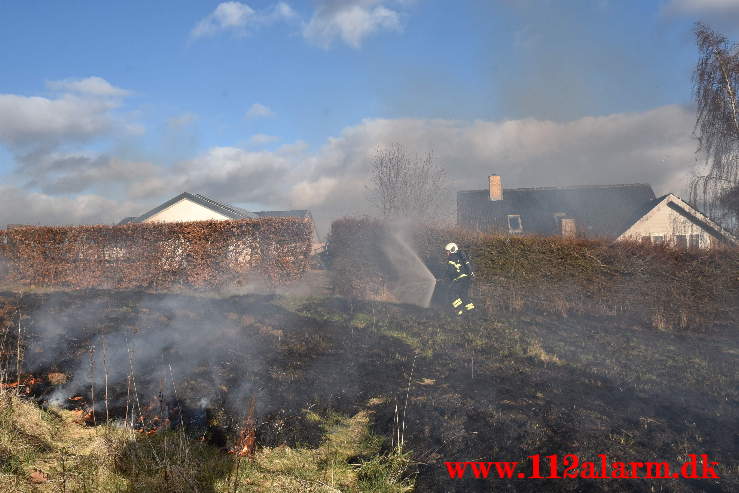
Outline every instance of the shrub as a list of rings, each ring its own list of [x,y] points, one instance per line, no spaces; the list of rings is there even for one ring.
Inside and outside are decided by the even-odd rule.
[[[165,288],[180,285],[195,287],[214,287],[247,280],[254,273],[274,284],[301,277],[307,266],[311,249],[312,223],[306,220],[291,218],[266,218],[229,221],[210,221],[175,223],[137,223],[118,226],[21,226],[0,232],[5,278],[12,282],[26,283],[35,286],[83,288],[130,288],[134,287]]]
[[[477,276],[473,288],[473,294],[485,310],[535,310],[567,316],[571,314],[621,316],[648,323],[658,328],[707,328],[713,324],[732,324],[739,318],[739,249],[685,250],[627,242],[612,243],[607,241],[555,237],[490,235],[458,229],[416,227],[411,233],[416,251],[433,273],[441,278],[444,267],[442,254],[445,243],[453,240],[471,255]],[[392,268],[379,247],[381,238],[390,230],[380,222],[369,219],[345,218],[334,222],[329,236],[328,255],[337,294],[350,297],[371,298],[382,292],[393,275]]]

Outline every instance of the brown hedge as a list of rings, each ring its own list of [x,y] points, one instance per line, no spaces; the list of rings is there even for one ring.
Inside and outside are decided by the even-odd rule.
[[[739,316],[739,249],[685,250],[636,244],[536,236],[515,237],[487,235],[461,230],[417,227],[407,233],[422,259],[438,277],[443,277],[443,245],[454,240],[470,253],[477,272],[473,293],[487,310],[536,310],[566,316],[570,314],[617,316],[648,323],[659,328],[706,328],[715,323],[736,326]],[[346,218],[333,222],[329,238],[328,255],[337,294],[352,297],[380,299],[393,276],[392,268],[379,247],[388,230],[382,223],[365,218]]]
[[[228,221],[206,221],[179,223],[137,223],[118,226],[21,226],[2,231],[2,264],[0,270],[7,281],[35,286],[81,288],[154,288],[163,289],[179,286],[206,288],[250,282],[258,277],[274,284],[301,277],[308,264],[313,232],[312,221],[294,218],[266,218]]]

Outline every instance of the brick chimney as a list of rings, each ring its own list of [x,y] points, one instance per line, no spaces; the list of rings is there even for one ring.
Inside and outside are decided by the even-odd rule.
[[[489,175],[489,197],[491,201],[498,201],[503,200],[503,189],[500,176],[498,175]]]
[[[574,218],[561,218],[560,223],[561,229],[561,233],[562,237],[576,237],[576,222]]]

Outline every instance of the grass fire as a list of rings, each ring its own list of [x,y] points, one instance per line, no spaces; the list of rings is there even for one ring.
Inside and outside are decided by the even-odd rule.
[[[222,493],[675,492],[739,493],[739,0],[546,1],[287,0],[192,2],[0,2],[0,493]]]
[[[11,288],[0,295],[2,307],[2,482],[20,491],[281,491],[412,491],[447,490],[488,491],[489,479],[450,479],[443,462],[503,459],[525,462],[533,455],[574,454],[594,460],[600,453],[621,461],[663,460],[675,468],[691,453],[705,453],[718,463],[720,479],[704,480],[716,491],[731,491],[737,486],[733,429],[737,419],[736,279],[715,265],[738,263],[736,251],[698,252],[677,259],[669,248],[522,238],[519,246],[539,255],[520,262],[514,275],[505,264],[485,264],[482,252],[511,248],[507,239],[432,230],[408,235],[407,249],[438,278],[441,259],[434,263],[435,242],[453,233],[478,262],[472,298],[481,309],[460,319],[437,294],[429,308],[392,300],[394,286],[403,285],[397,259],[384,259],[384,242],[370,242],[367,252],[342,240],[347,224],[337,224],[321,270],[311,271],[343,287],[342,275],[362,280],[372,297],[340,296],[316,284],[308,296],[283,289],[280,294],[240,294],[209,290]],[[714,277],[696,279],[690,288],[699,303],[701,290],[727,286],[721,313],[708,304],[691,308],[691,317],[651,317],[663,298],[646,294],[657,280],[665,291],[673,288],[661,276],[676,277],[675,261],[686,271],[710,269]],[[618,285],[611,273],[624,267],[637,255],[652,255],[653,272],[640,279],[622,272],[643,303],[610,297],[613,306],[632,303],[630,315],[602,306],[595,291],[561,306],[561,287],[566,278],[572,292],[585,291],[584,282],[597,284],[596,264]],[[495,480],[517,491],[604,489],[622,491],[648,488],[649,479],[561,481],[510,478]],[[381,224],[358,221],[347,239],[380,234]],[[698,480],[662,479],[665,488],[675,491],[693,491]],[[369,270],[380,278],[346,271],[347,259],[359,256]],[[503,286],[523,297],[518,304],[501,298]],[[530,268],[540,272],[559,269],[539,279],[519,274]],[[562,264],[562,248],[570,253],[571,266]]]

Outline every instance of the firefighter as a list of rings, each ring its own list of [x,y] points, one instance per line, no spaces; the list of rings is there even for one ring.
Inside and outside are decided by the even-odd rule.
[[[457,316],[461,316],[470,313],[476,308],[469,297],[469,292],[472,280],[475,276],[472,265],[466,253],[459,249],[457,243],[448,243],[445,247],[447,258],[447,273],[450,281],[449,296],[450,303]]]

